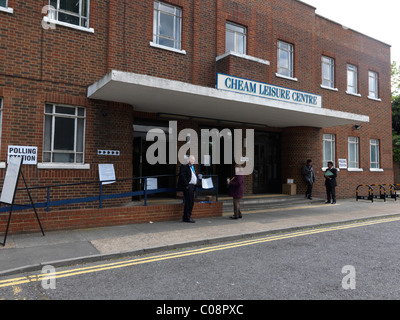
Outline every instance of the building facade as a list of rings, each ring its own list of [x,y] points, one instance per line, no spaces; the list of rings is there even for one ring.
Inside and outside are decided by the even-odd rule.
[[[0,86],[1,120],[0,171],[3,176],[13,145],[22,153],[32,147],[37,159],[31,164],[24,165],[24,174],[30,184],[40,186],[61,183],[87,182],[99,180],[98,164],[112,163],[118,179],[165,174],[177,174],[180,163],[149,164],[145,154],[154,141],[147,141],[146,135],[151,128],[161,128],[169,139],[171,121],[177,121],[177,133],[186,128],[192,129],[200,138],[202,130],[242,129],[243,155],[246,159],[246,129],[254,129],[254,170],[245,179],[245,193],[280,193],[287,179],[294,179],[299,194],[306,192],[300,169],[307,159],[312,158],[317,178],[314,195],[324,196],[324,171],[329,160],[339,169],[337,197],[352,197],[359,184],[391,184],[394,179],[392,156],[390,80],[390,46],[359,32],[347,28],[315,13],[316,8],[297,0],[203,0],[157,0],[127,1],[107,0],[34,1],[0,0]],[[227,193],[224,181],[233,174],[234,161],[222,158],[219,164],[202,160],[199,151],[197,172],[219,175],[219,193]],[[128,191],[141,187],[130,183],[111,187]],[[84,190],[68,191],[72,197],[91,192],[89,186]],[[166,186],[175,186],[176,179],[161,182]],[[177,150],[185,143],[178,139]]]

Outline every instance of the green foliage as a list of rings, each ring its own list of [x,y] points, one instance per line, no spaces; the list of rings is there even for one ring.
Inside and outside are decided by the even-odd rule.
[[[393,160],[396,162],[400,162],[400,66],[397,66],[397,63],[394,61],[391,66],[392,91],[392,118],[393,140]]]
[[[392,94],[392,100],[397,97],[400,96],[400,65],[398,66],[396,62],[397,61],[393,61],[391,65],[391,74]]]

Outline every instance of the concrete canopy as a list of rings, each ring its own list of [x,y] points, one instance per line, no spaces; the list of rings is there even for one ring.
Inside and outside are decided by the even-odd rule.
[[[256,124],[274,127],[294,127],[301,126],[322,128],[346,125],[356,125],[370,121],[368,116],[339,111],[296,104],[233,92],[229,92],[212,88],[200,86],[182,82],[133,73],[114,70],[107,74],[101,79],[88,87],[88,98],[109,101],[119,102],[133,105],[135,110],[149,112],[180,115]]]

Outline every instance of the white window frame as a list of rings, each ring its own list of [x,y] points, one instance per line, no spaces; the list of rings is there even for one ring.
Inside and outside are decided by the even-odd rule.
[[[182,54],[186,54],[186,51],[181,49],[182,45],[182,9],[176,6],[156,0],[153,5],[153,40],[150,44],[150,46],[177,52]],[[171,38],[160,34],[160,13],[167,15],[173,16],[173,37]],[[165,45],[160,43],[160,38],[168,40],[174,42],[173,46]],[[170,12],[162,10],[163,6],[172,9],[173,12]]]
[[[327,56],[322,56],[321,59],[321,87],[327,89],[329,89],[337,91],[335,87],[335,59]],[[324,68],[325,70],[326,67],[329,72],[329,73],[328,77],[325,77]]]
[[[52,167],[69,168],[67,167],[76,168],[77,165],[79,168],[85,169],[88,168],[84,165],[85,155],[85,141],[86,119],[86,108],[79,106],[74,106],[59,104],[46,103],[45,108],[44,130],[43,139],[43,152],[42,165],[38,165],[38,168],[47,168]],[[55,128],[55,118],[63,118],[74,119],[74,143],[73,150],[57,150],[54,148]],[[60,154],[73,155],[74,161],[72,162],[62,162],[54,161],[53,158],[54,154]],[[79,142],[82,144],[82,151],[77,151],[78,139],[78,120],[83,118],[82,137],[82,141]],[[74,114],[61,113],[57,112],[57,107],[74,109]],[[46,139],[49,139],[46,135],[46,131],[50,134],[49,149],[47,149]],[[51,127],[47,128],[46,118],[51,117]],[[81,161],[77,161],[77,156],[81,156]],[[83,110],[83,114],[79,113]]]
[[[12,14],[13,13],[13,9],[8,7],[8,0],[5,0],[5,5],[3,6],[0,5],[0,12],[4,12]]]
[[[370,139],[370,171],[383,171],[380,167],[380,143],[379,139]],[[372,149],[375,148],[375,159],[372,158],[372,153],[373,155]]]
[[[360,139],[361,138],[352,136],[353,137],[348,137],[348,171],[360,171],[360,160],[359,156],[360,152]],[[352,156],[350,155],[354,155],[354,159],[350,157]],[[354,153],[351,152],[354,151]]]
[[[79,0],[79,12],[77,13],[71,11],[60,9],[60,0],[49,0],[49,9],[47,17],[43,17],[43,21],[78,29],[83,31],[94,32],[93,28],[89,28],[90,18],[90,0],[84,0],[88,2],[87,3],[87,9],[86,7],[87,16],[84,15],[83,0]],[[59,13],[79,18],[79,24],[76,24],[59,20]],[[83,23],[84,20],[87,23]]]
[[[381,101],[379,98],[379,94],[378,77],[378,73],[373,71],[368,71],[368,77],[369,93],[368,97],[369,99]]]
[[[361,96],[358,92],[358,67],[354,65],[350,64],[347,64],[347,89],[346,93],[349,94],[357,96]],[[353,81],[349,81],[351,80],[351,76]]]
[[[246,55],[247,49],[247,28],[241,25],[226,21],[226,25],[225,44],[226,52],[232,52]],[[228,48],[228,46],[227,39],[229,34],[233,35],[234,48]],[[239,50],[240,44],[241,41],[242,43],[243,51]]]
[[[323,161],[322,166],[323,166],[322,170],[325,170],[328,166],[328,162],[330,161],[335,165],[335,143],[336,138],[334,134],[323,134],[323,149],[322,147],[323,153]],[[331,159],[325,159],[326,144],[329,144]]]
[[[294,77],[294,45],[280,40],[278,40],[277,43],[277,71],[276,76],[285,78],[297,81],[297,78]],[[282,66],[282,62],[280,58],[280,53],[281,51],[286,52],[288,55],[288,61],[286,60],[288,67]]]

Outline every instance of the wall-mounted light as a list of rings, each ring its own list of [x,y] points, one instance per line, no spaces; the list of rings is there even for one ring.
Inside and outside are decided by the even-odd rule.
[[[361,129],[361,125],[354,125],[354,129],[359,130]]]

